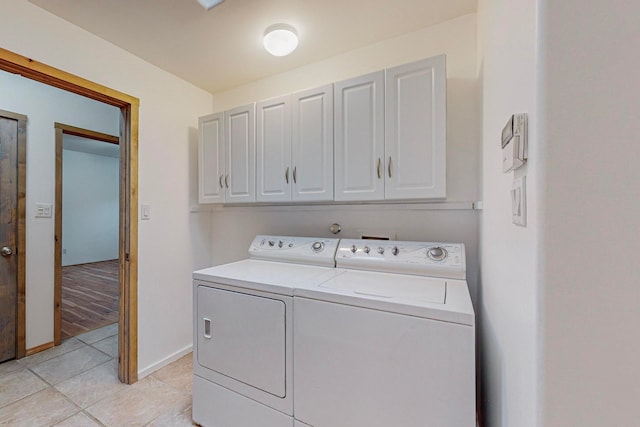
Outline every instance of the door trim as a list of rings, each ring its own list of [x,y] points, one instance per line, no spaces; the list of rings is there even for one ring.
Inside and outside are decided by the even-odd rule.
[[[0,69],[105,103],[120,108],[121,120],[120,194],[124,201],[120,207],[119,280],[119,363],[118,375],[122,382],[131,384],[138,380],[137,365],[138,351],[137,310],[138,284],[137,280],[138,262],[138,155],[139,99],[31,59],[4,49],[0,48]]]
[[[17,195],[17,233],[16,237],[17,255],[17,296],[16,349],[16,358],[18,359],[26,356],[26,312],[25,308],[26,290],[26,219],[26,132],[27,116],[6,111],[0,109],[0,116],[16,120],[18,124],[17,147],[17,162],[18,172]]]
[[[64,135],[71,135],[118,145],[120,140],[119,137],[90,130],[63,124],[54,122],[55,134],[55,179],[54,216],[55,220],[54,231],[54,341],[55,345],[61,345],[62,303],[62,193],[62,161],[63,141]],[[119,205],[124,203],[122,192],[120,192],[119,201]],[[121,173],[119,177],[119,182],[122,180]]]

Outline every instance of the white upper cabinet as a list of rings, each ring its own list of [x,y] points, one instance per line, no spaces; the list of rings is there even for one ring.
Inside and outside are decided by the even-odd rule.
[[[379,200],[384,199],[384,71],[378,72],[336,83],[334,87],[335,99],[335,201]]]
[[[224,180],[225,176],[224,159],[224,122],[223,113],[217,113],[199,118],[199,203],[203,204],[210,203],[222,203],[225,199],[225,187]]]
[[[278,202],[291,200],[291,183],[292,179],[291,162],[291,97],[288,95],[256,103],[256,108],[257,176],[257,192],[256,199],[260,202]]]
[[[333,201],[334,134],[333,129],[333,85],[329,84],[318,88],[303,91],[293,94],[292,101],[293,108],[292,117],[292,183],[293,187],[292,200],[297,201]]]
[[[225,166],[226,170],[225,179],[226,195],[224,200],[228,203],[242,203],[255,202],[255,103],[243,106],[224,112],[225,152]]]
[[[446,81],[445,55],[435,57],[386,70],[385,113],[385,140],[386,168],[385,199],[411,199],[444,198],[446,194]]]

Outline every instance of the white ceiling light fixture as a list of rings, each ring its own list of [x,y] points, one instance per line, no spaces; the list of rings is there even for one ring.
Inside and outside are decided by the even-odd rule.
[[[288,55],[296,49],[298,45],[298,39],[296,30],[292,26],[285,24],[276,24],[267,28],[264,35],[263,42],[264,47],[271,55],[279,57]]]
[[[207,11],[218,5],[224,1],[225,0],[198,0],[198,1]]]

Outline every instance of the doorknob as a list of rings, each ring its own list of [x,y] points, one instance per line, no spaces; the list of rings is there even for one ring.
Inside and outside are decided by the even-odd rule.
[[[0,253],[4,258],[13,254],[13,250],[9,247],[5,246],[0,249]]]

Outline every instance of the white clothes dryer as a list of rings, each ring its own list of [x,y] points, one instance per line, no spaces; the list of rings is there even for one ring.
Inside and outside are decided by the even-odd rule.
[[[194,272],[194,351],[193,420],[203,426],[236,426],[293,427],[293,301],[294,289],[302,284],[308,286],[325,281],[335,274],[335,253],[339,239],[268,236],[257,236],[250,246],[248,259]]]
[[[391,241],[353,240],[341,239],[336,256],[336,271],[334,276],[323,282],[305,284],[296,289],[294,308],[294,384],[295,418],[300,424],[315,427],[421,427],[428,426],[471,427],[475,425],[475,317],[466,281],[465,245]]]

